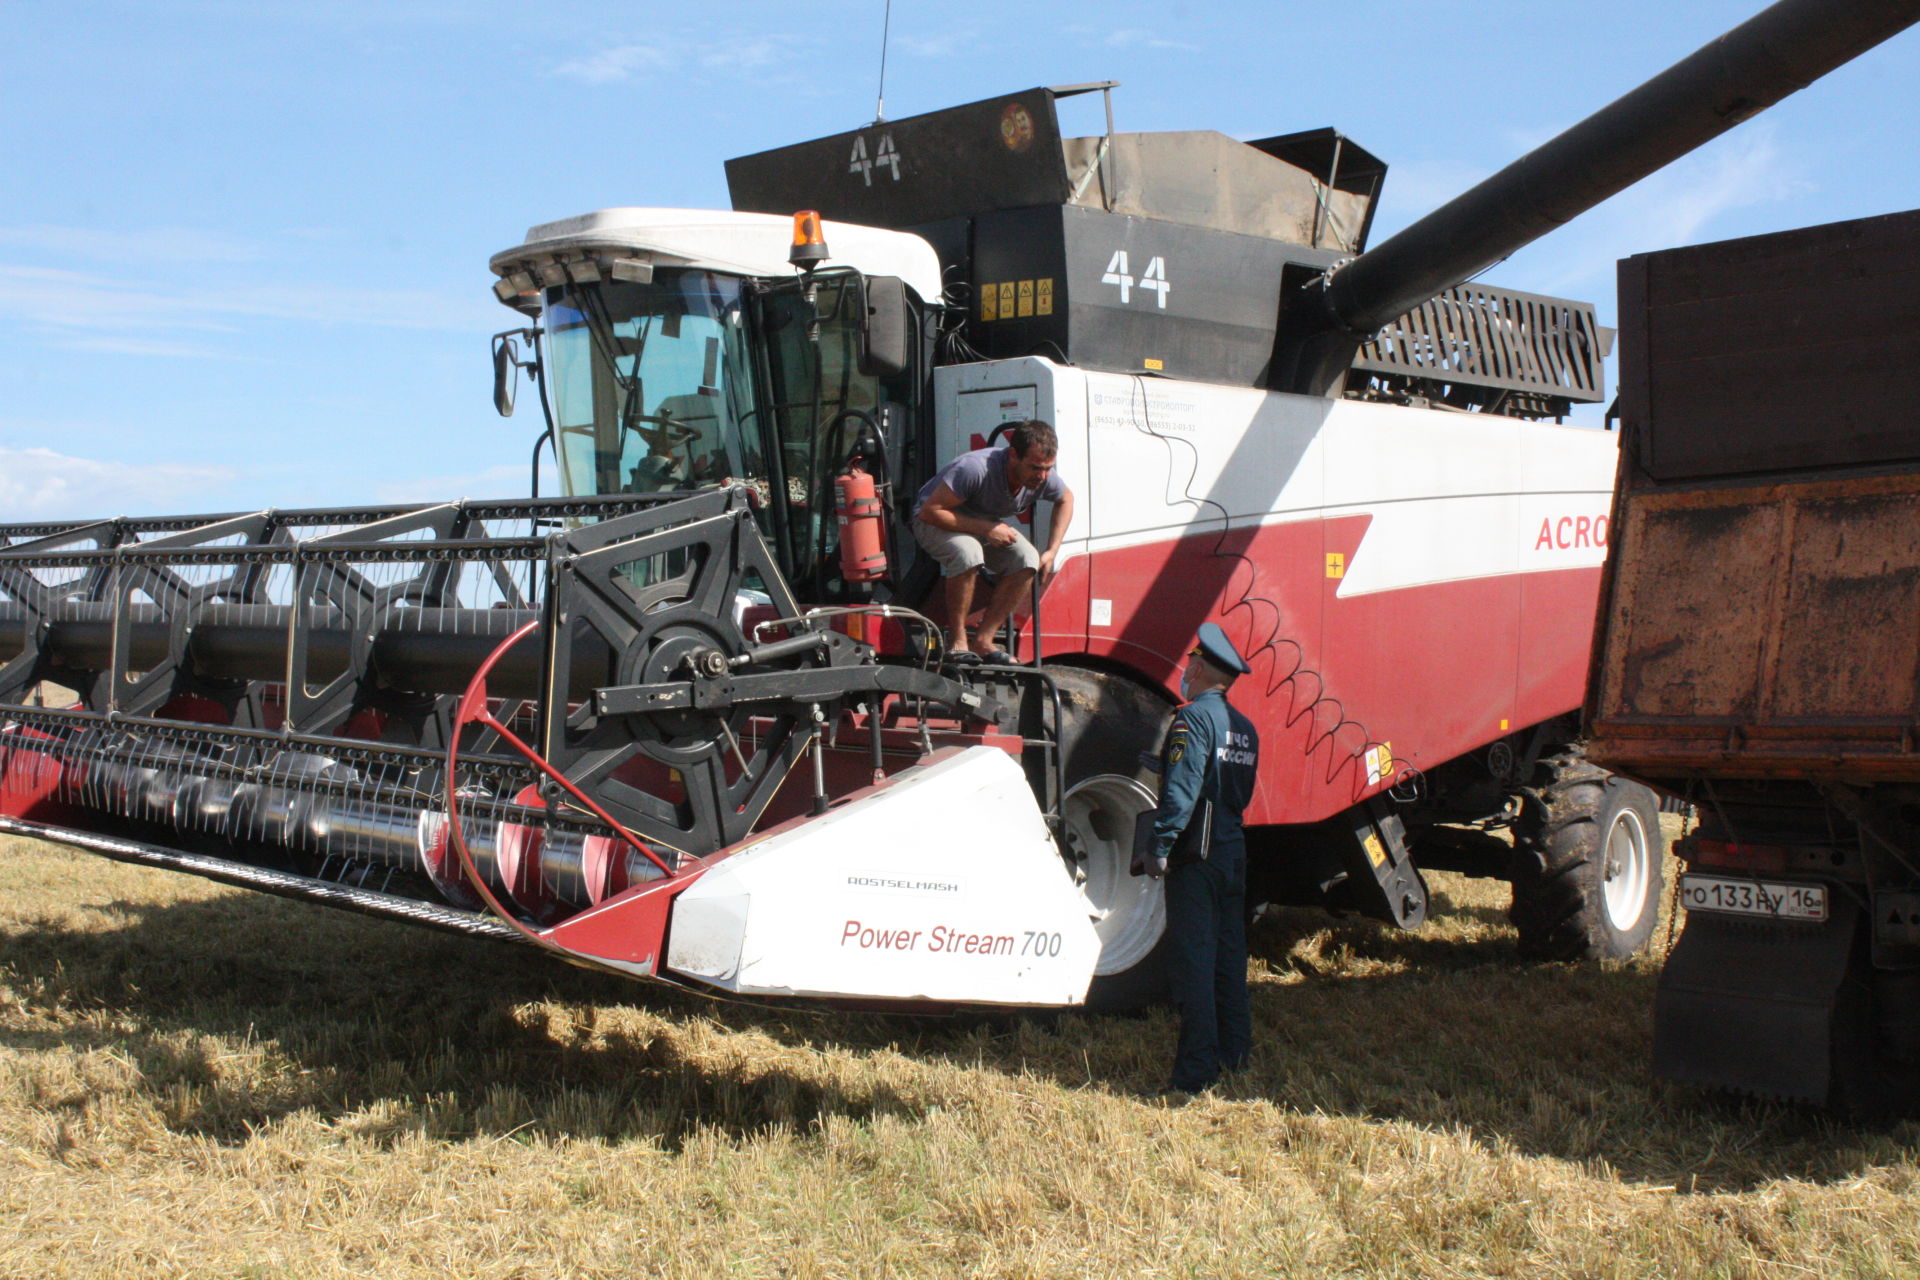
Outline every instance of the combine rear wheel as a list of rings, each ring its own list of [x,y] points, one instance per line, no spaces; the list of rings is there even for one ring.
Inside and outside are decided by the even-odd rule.
[[[1122,677],[1072,668],[1049,667],[1062,698],[1062,746],[1068,782],[1063,807],[1065,841],[1075,877],[1095,913],[1102,949],[1088,997],[1088,1008],[1106,1011],[1133,1011],[1166,998],[1165,954],[1164,882],[1129,874],[1135,818],[1158,802],[1151,778],[1139,766],[1141,752],[1158,750],[1173,708],[1151,691]]]
[[[1656,924],[1661,893],[1663,847],[1656,796],[1645,786],[1614,776],[1590,762],[1575,748],[1541,759],[1534,784],[1523,792],[1521,816],[1515,827],[1515,863],[1510,918],[1519,931],[1522,954],[1540,959],[1625,958],[1644,948]]]

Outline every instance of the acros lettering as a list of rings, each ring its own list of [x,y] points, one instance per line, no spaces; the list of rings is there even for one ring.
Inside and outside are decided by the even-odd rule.
[[[1607,545],[1610,519],[1604,515],[1592,516],[1584,515],[1576,516],[1564,515],[1557,518],[1551,516],[1543,518],[1533,550],[1568,550],[1582,548],[1604,549]]]

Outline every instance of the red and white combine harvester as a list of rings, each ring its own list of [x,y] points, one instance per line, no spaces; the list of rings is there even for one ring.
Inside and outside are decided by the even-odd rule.
[[[727,993],[910,1005],[1133,1005],[1157,993],[1161,885],[1126,874],[1135,815],[1155,799],[1138,757],[1159,743],[1183,654],[1201,622],[1219,621],[1254,665],[1233,696],[1263,735],[1261,786],[1248,816],[1257,901],[1325,903],[1412,928],[1427,911],[1422,865],[1510,878],[1523,945],[1543,955],[1625,955],[1649,935],[1661,880],[1653,793],[1587,766],[1575,745],[1617,451],[1610,433],[1558,425],[1572,403],[1600,400],[1605,334],[1588,305],[1467,282],[1494,261],[1914,21],[1914,3],[1786,0],[1375,249],[1365,247],[1385,165],[1328,128],[1242,144],[1212,132],[1061,137],[1056,99],[1110,85],[1031,90],[731,161],[732,213],[617,208],[542,226],[493,260],[497,293],[527,324],[495,340],[496,401],[509,412],[519,371],[532,370],[564,494],[543,499],[0,528],[0,829],[384,916],[537,944],[583,963]],[[1053,579],[1011,639],[1014,665],[947,668],[925,602],[940,595],[909,528],[917,489],[948,458],[1029,417],[1053,423],[1078,508]],[[73,706],[42,705],[47,686],[78,691]]]

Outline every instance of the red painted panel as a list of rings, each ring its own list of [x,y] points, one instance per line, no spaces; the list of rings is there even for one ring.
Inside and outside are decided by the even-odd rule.
[[[1327,601],[1321,669],[1349,724],[1339,735],[1347,761],[1374,745],[1389,746],[1394,760],[1416,768],[1430,768],[1502,733],[1500,721],[1512,718],[1518,650],[1520,588],[1517,576],[1505,575],[1346,596],[1338,594],[1344,579],[1322,572]],[[1359,550],[1360,532],[1328,523],[1328,551],[1352,565]],[[1358,769],[1360,787],[1367,788],[1365,766]]]
[[[67,779],[66,768],[61,762],[38,748],[36,743],[52,741],[47,734],[34,729],[15,726],[0,732],[0,813],[10,817],[44,821],[56,821],[54,799]]]
[[[544,931],[538,936],[570,951],[657,973],[664,954],[667,930],[673,899],[696,881],[706,868],[699,868],[665,879],[647,882]]]
[[[1578,708],[1598,582],[1597,568],[1486,577],[1342,597],[1328,567],[1331,554],[1351,564],[1370,519],[1359,515],[1263,526],[1098,552],[1084,558],[1094,601],[1111,600],[1112,626],[1089,624],[1086,652],[1127,665],[1173,692],[1184,654],[1201,622],[1218,621],[1255,668],[1231,695],[1262,733],[1264,767],[1250,822],[1308,822],[1332,815],[1387,784],[1368,780],[1365,753],[1372,744],[1388,744],[1394,761],[1429,769],[1516,729]]]
[[[1089,557],[1082,555],[1070,559],[1062,566],[1043,590],[1041,601],[1041,624],[1043,656],[1064,652],[1085,651],[1088,641],[1088,600],[1090,592]],[[1019,656],[1021,661],[1032,661],[1032,644],[1029,636],[1023,631]]]
[[[1521,575],[1521,656],[1514,725],[1537,723],[1582,704],[1594,630],[1601,571],[1599,567]]]

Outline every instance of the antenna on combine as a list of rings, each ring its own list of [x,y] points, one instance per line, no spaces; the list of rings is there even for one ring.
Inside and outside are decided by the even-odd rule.
[[[884,122],[884,90],[887,50],[890,36],[890,22],[891,0],[886,0],[883,21],[883,35],[880,62],[879,82],[877,94],[875,125]]]

